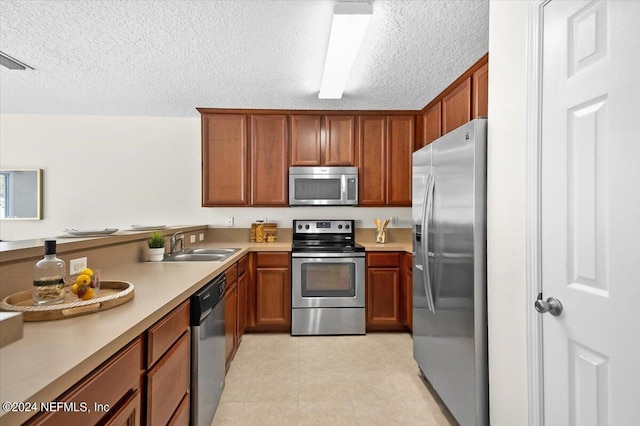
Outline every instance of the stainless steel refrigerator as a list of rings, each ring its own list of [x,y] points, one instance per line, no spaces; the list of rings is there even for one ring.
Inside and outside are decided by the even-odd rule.
[[[413,274],[413,333],[414,357],[423,374],[461,425],[488,425],[487,309],[486,304],[486,149],[487,119],[475,119],[413,153],[413,203],[412,207],[414,263]]]

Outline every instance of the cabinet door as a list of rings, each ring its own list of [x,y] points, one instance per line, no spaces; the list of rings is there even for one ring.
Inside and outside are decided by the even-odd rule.
[[[385,150],[386,142],[386,116],[359,116],[358,152],[359,158],[358,164],[359,178],[359,205],[374,206],[381,206],[385,205],[386,185],[386,164],[385,160],[386,154]]]
[[[329,115],[324,117],[323,121],[324,135],[324,155],[323,164],[329,166],[355,166],[356,160],[356,121],[354,116],[333,116]]]
[[[317,115],[292,115],[290,127],[291,131],[291,166],[321,166],[321,116]]]
[[[105,426],[139,426],[141,422],[141,397],[140,390],[137,390],[113,415],[108,422],[105,423]]]
[[[257,294],[256,307],[256,321],[258,326],[279,326],[274,329],[287,329],[290,327],[291,309],[291,295],[290,274],[288,268],[257,268],[256,273],[256,290]]]
[[[406,206],[411,206],[412,162],[412,154],[414,145],[415,123],[413,114],[405,116],[388,116],[387,121],[387,194],[386,201],[387,205]]]
[[[248,276],[248,273],[242,273],[238,278],[238,327],[237,325],[238,340],[241,339],[246,327],[247,307]]]
[[[251,199],[253,205],[288,205],[288,170],[289,160],[287,126],[287,115],[251,115],[251,172],[252,176]]]
[[[400,268],[373,268],[369,267],[367,274],[367,284],[366,288],[367,296],[366,312],[367,316],[367,329],[393,329],[401,327],[400,310]]]
[[[473,73],[472,78],[472,119],[480,117],[488,117],[488,63],[486,63]]]
[[[237,305],[238,301],[237,282],[234,282],[228,285],[225,295],[225,352],[226,368],[228,368],[235,353],[237,342]]]
[[[410,330],[412,330],[412,312],[413,286],[412,277],[413,257],[411,253],[404,253],[403,257],[402,276],[402,283],[401,304],[403,308],[402,317],[402,323]]]
[[[441,123],[442,113],[441,115],[442,108],[442,104],[443,103],[439,102],[432,107],[424,114],[425,126],[425,145],[430,143],[442,136],[442,130]]]
[[[244,206],[249,204],[248,191],[249,184],[247,122],[247,116],[243,114],[202,114],[202,153],[203,157],[202,166],[203,191],[202,206]]]
[[[148,425],[167,424],[182,401],[185,395],[188,395],[190,386],[190,334],[187,332],[173,345],[148,374],[147,379],[147,418],[146,422]]]
[[[450,93],[444,97],[442,101],[443,127],[443,135],[470,121],[471,117],[471,76],[462,82]]]

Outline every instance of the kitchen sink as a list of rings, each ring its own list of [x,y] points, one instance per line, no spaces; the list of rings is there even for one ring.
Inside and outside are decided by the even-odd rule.
[[[223,261],[241,249],[235,248],[224,248],[216,249],[196,248],[170,254],[165,254],[163,261],[184,262],[196,262],[200,261],[204,262],[209,261],[209,262],[214,261],[219,262]]]
[[[239,248],[194,248],[192,249],[188,249],[183,251],[183,253],[192,254],[226,254],[230,255],[240,250]]]

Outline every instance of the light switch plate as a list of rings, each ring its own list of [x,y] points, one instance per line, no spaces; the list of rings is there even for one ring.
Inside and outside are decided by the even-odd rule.
[[[233,227],[234,225],[234,217],[227,217],[226,220],[226,226],[229,227]]]
[[[72,259],[70,262],[69,271],[70,269],[70,275],[75,275],[80,273],[83,269],[87,268],[87,257],[81,257],[83,258]]]

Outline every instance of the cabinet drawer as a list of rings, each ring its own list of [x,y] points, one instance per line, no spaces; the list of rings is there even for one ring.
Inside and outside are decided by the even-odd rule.
[[[105,426],[139,426],[141,421],[141,393],[138,389],[113,415],[109,421],[107,422]]]
[[[147,353],[147,368],[151,368],[181,335],[189,328],[190,314],[190,309],[189,302],[186,301],[151,327],[147,333],[147,342],[148,346]]]
[[[231,285],[231,284],[237,280],[238,272],[238,268],[237,263],[225,270],[225,274],[227,286]]]
[[[289,263],[290,255],[288,252],[260,252],[256,254],[256,267],[288,267]]]
[[[237,262],[238,270],[238,276],[240,276],[246,272],[248,267],[248,257],[249,256],[245,255]]]
[[[400,252],[371,252],[367,254],[367,267],[400,267]]]
[[[184,396],[184,397],[173,416],[168,424],[170,426],[189,426],[190,418],[190,401],[189,394]]]
[[[113,407],[132,391],[140,388],[140,379],[143,368],[142,361],[142,339],[138,338],[123,349],[64,395],[56,401],[74,402],[79,410],[83,403],[87,403],[88,412],[61,411],[49,412],[27,423],[33,425],[66,425],[95,424],[109,413],[94,409],[94,402]]]
[[[186,331],[148,374],[147,381],[147,425],[167,424],[189,390],[190,380],[190,334]]]

